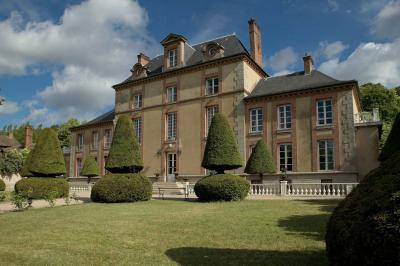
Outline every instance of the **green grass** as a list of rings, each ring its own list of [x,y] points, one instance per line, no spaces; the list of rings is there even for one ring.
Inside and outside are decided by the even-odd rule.
[[[0,260],[2,265],[177,265],[327,265],[324,240],[325,227],[331,212],[338,202],[334,201],[251,201],[220,203],[202,203],[166,200],[154,200],[147,202],[124,204],[98,204],[92,203],[81,205],[29,210],[25,212],[15,212],[0,214]]]

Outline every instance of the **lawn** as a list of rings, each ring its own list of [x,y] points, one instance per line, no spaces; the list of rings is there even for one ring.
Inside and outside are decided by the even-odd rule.
[[[150,265],[310,265],[327,265],[325,254],[324,233],[326,224],[331,212],[338,202],[334,201],[298,201],[276,200],[264,201],[258,200],[227,203],[205,203],[164,200],[152,200],[148,202],[125,204],[98,204],[92,203],[81,205],[29,210],[25,212],[15,212],[0,214],[0,265],[7,265]]]

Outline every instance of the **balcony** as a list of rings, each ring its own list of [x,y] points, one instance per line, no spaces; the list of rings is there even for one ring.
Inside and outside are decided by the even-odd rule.
[[[354,115],[354,123],[357,124],[374,124],[381,123],[379,112],[379,110],[378,108],[374,108],[372,112],[361,112]]]

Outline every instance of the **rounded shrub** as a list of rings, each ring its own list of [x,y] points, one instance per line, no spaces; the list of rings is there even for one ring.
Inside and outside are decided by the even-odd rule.
[[[399,165],[400,153],[398,152],[381,164],[380,168],[374,170],[364,178],[358,187],[354,189],[346,199],[342,201],[334,211],[328,223],[326,237],[326,247],[329,260],[331,265],[400,265],[400,169]]]
[[[29,178],[24,178],[18,181],[15,185],[15,192],[22,194],[27,197],[34,199],[45,199],[49,194],[54,194],[56,198],[60,198],[68,196],[69,192],[69,184],[65,179],[61,178],[35,177]]]
[[[110,174],[106,175],[96,182],[92,189],[91,196],[92,201],[96,202],[111,203],[124,202],[128,202],[145,201],[150,199],[152,195],[152,185],[150,181],[147,177],[142,174],[138,173],[127,173],[125,174]]]
[[[245,180],[241,177],[236,175],[228,174],[219,174],[205,177],[198,181],[195,185],[194,190],[196,195],[200,201],[235,201],[244,199],[248,195],[250,187],[249,182]]]
[[[0,191],[5,191],[5,187],[6,187],[5,183],[0,177]]]

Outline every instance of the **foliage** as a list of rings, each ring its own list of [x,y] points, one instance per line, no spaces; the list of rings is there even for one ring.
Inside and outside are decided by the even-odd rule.
[[[45,177],[52,177],[61,175],[66,173],[65,163],[63,153],[61,149],[60,144],[55,132],[49,128],[45,128],[39,137],[35,146],[31,154],[31,158],[28,167],[29,172],[33,173],[34,176]]]
[[[106,169],[112,173],[133,173],[140,172],[143,168],[143,164],[140,153],[140,149],[139,145],[136,140],[132,122],[130,118],[125,115],[121,115],[118,119],[114,133],[112,143],[110,149],[109,155],[106,164]]]
[[[4,181],[0,178],[0,191],[5,191],[6,186]]]
[[[32,177],[30,178],[24,178],[18,181],[15,185],[15,191],[24,195],[27,197],[34,199],[46,199],[49,194],[53,193],[55,198],[61,198],[67,196],[69,193],[69,184],[65,179],[61,178],[48,178]]]
[[[213,118],[210,126],[203,158],[202,163],[202,167],[211,170],[215,170],[218,174],[224,173],[225,170],[229,170],[238,168],[242,166],[242,160],[239,151],[237,143],[233,130],[230,125],[228,121],[222,113],[217,113]]]
[[[7,151],[2,155],[0,155],[0,174],[1,176],[11,178],[13,174],[18,174],[22,168],[24,160],[23,155],[20,151],[16,149],[12,149],[12,150]]]
[[[56,191],[50,191],[45,195],[44,199],[48,202],[50,207],[54,207],[56,204],[56,200],[58,196],[58,192]]]
[[[25,195],[18,193],[13,193],[11,198],[11,202],[14,206],[17,211],[21,211],[25,210],[28,206],[28,199]]]
[[[200,201],[232,201],[243,200],[247,196],[249,192],[250,186],[249,182],[245,180],[241,177],[236,175],[228,174],[219,174],[205,177],[200,180],[195,184],[194,189],[196,195]]]
[[[383,148],[379,157],[379,161],[383,161],[387,159],[391,156],[397,151],[400,151],[400,111],[397,115],[390,132]]]
[[[152,185],[148,178],[142,174],[138,173],[128,173],[126,174],[110,174],[103,177],[98,181],[95,184],[92,189],[91,195],[91,199],[95,202],[115,203],[120,202],[127,202],[146,201],[150,199],[152,195]]]
[[[262,139],[257,142],[253,152],[248,160],[244,172],[250,174],[276,173],[276,167],[274,162],[273,159],[271,151],[267,144]]]
[[[70,128],[75,127],[80,125],[80,121],[74,118],[71,118],[66,122],[62,124],[58,127],[58,138],[60,142],[60,144],[62,148],[66,147],[70,147],[71,143],[70,144],[71,138],[71,133]]]
[[[400,150],[382,163],[381,167],[373,171],[363,179],[359,186],[343,201],[339,205],[334,211],[328,224],[326,236],[326,244],[328,256],[332,265],[400,265],[400,168],[399,164],[400,154]]]
[[[7,196],[6,192],[2,191],[0,191],[0,202],[6,201],[5,200]]]
[[[31,177],[34,175],[29,170],[32,159],[32,151],[27,154],[20,172],[21,177]]]
[[[98,176],[100,175],[97,163],[94,156],[90,155],[88,155],[85,159],[85,161],[82,169],[80,173],[81,176],[91,177]]]

